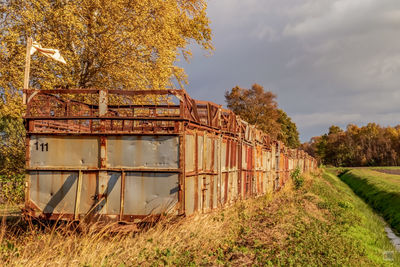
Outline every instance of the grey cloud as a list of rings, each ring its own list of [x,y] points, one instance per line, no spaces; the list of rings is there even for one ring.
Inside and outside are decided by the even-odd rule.
[[[211,57],[204,57],[204,52],[194,48],[194,56],[190,64],[183,64],[189,76],[188,92],[195,97],[223,104],[225,91],[236,85],[247,87],[256,82],[277,94],[279,105],[293,118],[301,132],[301,138],[304,142],[311,137],[326,132],[330,124],[339,124],[343,127],[348,123],[364,124],[371,120],[386,125],[397,125],[400,109],[400,93],[398,89],[400,82],[400,36],[398,32],[400,25],[400,2],[395,0],[211,0],[209,3],[209,13],[214,33],[214,42],[216,49]]]

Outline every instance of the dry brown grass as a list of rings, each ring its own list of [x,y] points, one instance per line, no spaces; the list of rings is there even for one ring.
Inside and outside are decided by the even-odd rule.
[[[112,224],[101,228],[95,224],[90,226],[80,225],[80,231],[74,231],[72,225],[58,224],[51,226],[35,225],[23,223],[22,221],[8,222],[3,221],[0,234],[0,265],[23,266],[80,266],[84,265],[93,266],[113,266],[122,264],[127,266],[138,265],[161,265],[165,264],[180,265],[185,265],[193,263],[201,263],[206,264],[218,262],[219,252],[227,249],[237,237],[241,230],[241,221],[261,205],[269,203],[270,197],[264,196],[261,201],[252,199],[236,203],[232,206],[225,209],[202,215],[198,215],[187,218],[164,218],[154,226],[146,228],[139,232],[114,232]]]
[[[257,265],[309,265],[313,266],[332,265],[353,265],[360,263],[371,265],[381,265],[380,251],[390,245],[371,230],[383,230],[383,226],[355,219],[370,213],[369,209],[358,211],[351,205],[344,205],[343,203],[361,202],[347,193],[340,181],[318,175],[304,175],[304,185],[296,191],[291,181],[277,194],[237,202],[230,207],[207,214],[184,218],[164,218],[154,226],[146,228],[139,232],[113,232],[113,224],[104,227],[81,225],[79,231],[73,231],[71,225],[38,227],[38,225],[28,225],[18,221],[3,222],[0,231],[0,265],[23,266],[151,266],[170,265],[174,266]],[[359,240],[358,231],[369,234],[371,240],[383,240],[379,247],[369,247]]]

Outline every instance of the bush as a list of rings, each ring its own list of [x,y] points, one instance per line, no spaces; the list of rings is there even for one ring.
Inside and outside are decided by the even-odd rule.
[[[24,198],[24,187],[25,175],[23,174],[17,174],[19,175],[7,176],[0,176],[0,203],[13,203],[15,204],[23,202]]]
[[[304,183],[304,179],[301,175],[301,172],[299,167],[298,167],[291,173],[291,177],[293,181],[294,185],[295,188],[298,189],[302,187]]]

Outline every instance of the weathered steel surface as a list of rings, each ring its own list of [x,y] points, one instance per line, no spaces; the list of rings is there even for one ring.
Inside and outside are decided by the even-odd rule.
[[[127,167],[132,167],[155,168],[160,169],[164,168],[171,169],[179,169],[179,138],[176,136],[111,136],[107,138],[107,161],[106,165],[110,167],[120,168]]]
[[[175,208],[178,202],[178,197],[179,185],[178,174],[164,173],[151,173],[130,172],[126,173],[125,190],[124,215],[145,215],[176,212]]]
[[[30,186],[29,190],[30,200],[33,204],[39,208],[42,213],[74,213],[74,206],[76,198],[76,193],[78,176],[78,172],[56,171],[33,171],[29,173],[30,181]]]
[[[279,190],[287,181],[292,170],[298,167],[305,172],[316,168],[316,161],[303,151],[287,149],[281,142],[272,139],[267,135],[241,119],[232,112],[213,103],[191,99],[184,90],[146,91],[134,91],[82,89],[44,91],[26,90],[28,100],[26,117],[27,140],[26,165],[28,169],[25,214],[34,218],[77,220],[134,221],[149,219],[164,213],[183,214],[188,215],[198,212],[205,212],[228,205],[239,199],[257,196]]]
[[[30,167],[75,167],[78,169],[81,167],[98,167],[99,143],[99,139],[96,137],[68,136],[52,136],[34,135],[30,137],[29,147],[30,145]]]

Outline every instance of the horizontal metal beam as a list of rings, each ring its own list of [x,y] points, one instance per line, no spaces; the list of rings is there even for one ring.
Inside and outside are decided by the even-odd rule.
[[[44,166],[42,167],[34,167],[26,168],[27,171],[70,171],[95,172],[100,171],[121,172],[149,172],[170,173],[181,173],[182,171],[178,168],[168,168],[163,169],[149,168],[113,168],[105,167],[107,168],[89,167],[50,167]]]

